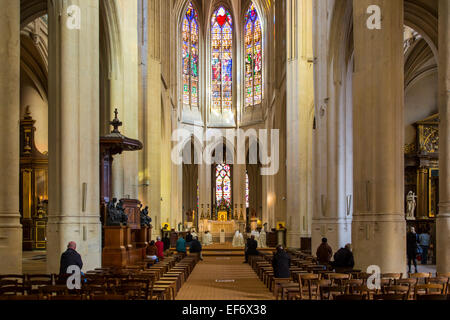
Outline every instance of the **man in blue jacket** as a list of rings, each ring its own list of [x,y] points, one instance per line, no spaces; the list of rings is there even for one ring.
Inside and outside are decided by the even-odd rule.
[[[176,249],[179,254],[186,255],[186,242],[184,238],[180,235],[176,243]]]

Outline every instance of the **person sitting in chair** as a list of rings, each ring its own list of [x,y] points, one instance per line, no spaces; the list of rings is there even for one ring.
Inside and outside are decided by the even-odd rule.
[[[278,245],[276,248],[276,252],[273,257],[272,261],[272,265],[274,273],[274,277],[277,278],[289,278],[291,277],[290,272],[290,264],[291,260],[289,255],[284,249],[282,245]]]
[[[198,242],[198,237],[194,237],[191,243],[189,251],[192,254],[198,254],[200,260],[203,260],[202,253],[202,246],[200,242],[199,240]]]
[[[354,259],[353,254],[351,250],[351,244],[346,244],[345,247],[340,249],[335,253],[334,258],[334,262],[332,262],[332,265],[337,272],[337,269],[342,270],[349,270],[353,269],[354,265]]]
[[[158,250],[158,249],[156,245],[154,240],[152,240],[146,250],[146,255],[148,259],[151,259],[157,262],[158,262],[158,256],[157,258]]]

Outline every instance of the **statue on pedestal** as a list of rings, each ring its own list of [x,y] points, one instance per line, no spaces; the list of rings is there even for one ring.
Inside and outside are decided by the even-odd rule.
[[[128,220],[128,216],[125,213],[123,206],[122,201],[119,201],[116,206],[117,199],[113,197],[112,201],[108,202],[107,209],[107,218],[106,225],[109,226],[115,226],[126,225]]]
[[[151,224],[150,224],[152,220],[151,217],[148,216],[148,206],[146,206],[143,210],[140,210],[140,217],[141,225],[142,227],[146,226],[151,227]],[[143,205],[141,203],[140,208],[141,209],[142,209]]]
[[[417,197],[414,193],[413,191],[409,191],[408,195],[406,196],[407,206],[407,212],[406,219],[409,220],[415,220],[414,213],[416,205],[416,200],[415,200]]]
[[[258,243],[258,247],[261,248],[265,248],[267,247],[266,242],[266,233],[264,228],[262,228],[259,235]]]

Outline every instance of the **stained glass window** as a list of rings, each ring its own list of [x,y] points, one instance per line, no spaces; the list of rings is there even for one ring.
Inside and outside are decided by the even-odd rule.
[[[198,71],[199,67],[199,30],[198,15],[191,2],[189,4],[183,21],[182,30],[182,62],[183,102],[184,106],[198,107],[198,99],[199,77]]]
[[[227,206],[231,206],[231,169],[230,165],[224,164],[216,164],[216,199],[218,205],[224,200],[225,200]]]
[[[232,107],[232,42],[233,38],[232,33],[232,19],[230,13],[223,7],[219,7],[212,16],[211,23],[211,55],[212,89],[212,110],[218,112],[231,111]]]
[[[245,59],[245,107],[254,106],[260,104],[262,100],[263,91],[262,74],[262,33],[261,22],[253,3],[252,2],[245,15],[244,21]]]
[[[246,172],[246,176],[245,189],[245,194],[246,208],[249,208],[249,181],[248,172]]]

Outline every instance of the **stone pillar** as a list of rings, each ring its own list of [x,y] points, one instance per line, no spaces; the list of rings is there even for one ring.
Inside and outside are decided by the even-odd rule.
[[[353,0],[355,61],[353,85],[354,165],[354,213],[352,227],[352,238],[356,268],[365,270],[369,265],[378,265],[382,272],[406,272],[406,225],[404,215],[404,157],[403,153],[404,133],[404,89],[403,22],[403,0]],[[381,29],[368,29],[366,22],[370,16],[366,9],[371,5],[378,5],[381,10]]]
[[[323,1],[315,3],[314,10],[314,58],[316,62],[314,67],[315,79],[315,89],[314,96],[315,100],[314,167],[314,206],[312,226],[311,248],[314,255],[324,236],[334,252],[351,241],[351,210],[350,201],[352,194],[352,152],[351,97],[351,88],[351,71],[347,71],[353,63],[347,59],[346,49],[350,40],[345,36],[349,31],[346,23],[351,17],[343,14],[350,11],[347,2],[336,2],[335,6],[330,7],[329,3]]]
[[[147,19],[146,34],[146,39],[148,46],[146,61],[147,61],[146,76],[146,87],[144,88],[143,119],[143,136],[138,138],[144,143],[143,155],[139,164],[139,171],[143,173],[145,181],[149,181],[149,187],[142,190],[140,194],[140,200],[148,204],[152,218],[154,217],[155,227],[160,228],[162,222],[169,222],[171,227],[176,229],[178,223],[182,221],[180,211],[179,220],[174,221],[170,221],[171,216],[170,212],[161,212],[161,197],[162,179],[166,179],[161,175],[162,161],[171,161],[170,158],[166,159],[162,158],[161,125],[162,114],[161,109],[161,94],[162,86],[161,77],[160,22],[160,0],[148,0],[146,10]],[[182,193],[180,193],[179,202],[183,201]],[[182,167],[178,168],[182,173]],[[176,225],[172,224],[176,221]]]
[[[287,173],[286,178],[287,187],[286,192],[287,238],[287,247],[300,248],[302,238],[308,239],[311,237],[312,203],[312,136],[314,113],[314,99],[312,59],[313,55],[312,44],[312,0],[298,2],[294,1],[288,1],[287,44],[288,48],[287,53],[288,59],[287,78],[287,114],[286,133],[287,137],[286,158]]]
[[[236,159],[233,166],[232,188],[233,196],[233,207],[232,214],[234,219],[235,210],[239,219],[240,212],[242,207],[242,213],[245,218],[246,201],[245,200],[246,183],[245,185],[246,179],[246,164],[237,164]]]
[[[49,30],[49,119],[49,130],[49,215],[47,235],[48,242],[47,255],[47,273],[59,272],[60,254],[64,252],[69,241],[77,241],[77,250],[81,255],[84,262],[83,271],[90,270],[101,265],[101,227],[99,217],[99,4],[98,0],[73,0],[70,4],[62,0],[50,0],[48,4]],[[80,11],[67,12],[69,5],[76,5]],[[80,25],[69,23],[73,19],[80,19]]]
[[[0,188],[0,201],[1,205],[0,214],[0,274],[17,273],[22,273],[22,227],[20,223],[19,204],[19,165],[20,161],[19,148],[20,101],[20,1],[0,0],[0,42],[0,58],[2,62],[0,66],[0,108],[1,112],[0,125],[2,132],[0,139],[0,149],[2,153],[0,157],[0,174],[2,181]]]
[[[440,118],[439,133],[440,137],[439,142],[439,213],[436,219],[436,233],[437,239],[436,244],[437,272],[450,272],[450,106],[449,94],[450,90],[450,37],[449,33],[450,23],[450,3],[446,0],[439,0],[439,71],[439,110]]]

